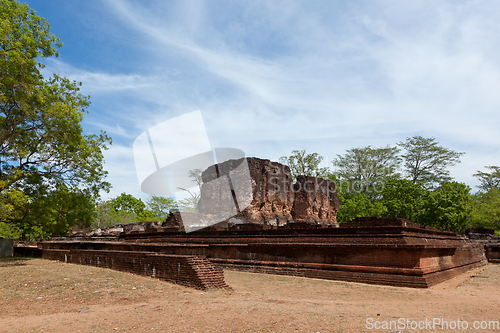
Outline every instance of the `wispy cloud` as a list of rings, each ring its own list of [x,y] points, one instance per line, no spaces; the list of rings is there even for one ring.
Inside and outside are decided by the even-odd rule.
[[[143,76],[134,74],[130,75],[120,74],[110,74],[103,71],[93,72],[83,70],[70,65],[58,59],[46,59],[46,67],[42,70],[42,74],[47,77],[54,73],[65,76],[72,80],[85,83],[84,88],[86,93],[93,94],[107,93],[117,91],[121,91],[145,89],[154,85],[148,78]]]
[[[47,63],[47,69],[83,82],[83,92],[92,96],[94,110],[89,116],[88,124],[104,129],[118,138],[116,148],[110,149],[108,166],[122,178],[131,173],[117,170],[121,167],[133,169],[131,145],[134,138],[148,128],[160,122],[187,112],[201,109],[212,146],[241,148],[250,155],[276,159],[296,148],[319,152],[329,159],[349,148],[366,145],[383,146],[401,141],[412,135],[433,136],[445,146],[469,153],[463,157],[464,163],[453,169],[459,181],[474,183],[472,173],[486,165],[500,165],[495,153],[500,149],[499,113],[500,103],[500,22],[497,17],[500,4],[482,1],[350,2],[255,1],[251,2],[159,1],[141,2],[108,0],[102,9],[120,28],[114,27],[112,36],[103,31],[101,38],[121,38],[129,41],[131,50],[142,57],[131,57],[127,73],[111,72],[104,68],[91,71],[68,65],[63,59]],[[138,183],[128,188],[137,195]]]

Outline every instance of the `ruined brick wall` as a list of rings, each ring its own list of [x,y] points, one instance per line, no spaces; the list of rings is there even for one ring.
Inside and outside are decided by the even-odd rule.
[[[298,176],[297,181],[294,185],[294,191],[295,195],[294,204],[292,212],[292,216],[295,222],[311,222],[317,224],[324,224],[328,225],[337,224],[336,215],[340,205],[339,199],[334,182],[319,178],[307,176]]]
[[[249,180],[240,174],[245,170],[240,170],[243,159],[227,161],[221,164],[209,167],[202,175],[203,184],[201,188],[201,196],[198,206],[199,215],[207,215],[209,220],[223,210],[227,216],[219,216],[219,220],[235,224],[256,224],[274,226],[282,226],[292,222],[302,222],[329,225],[336,225],[336,215],[339,205],[339,201],[334,182],[318,178],[300,175],[294,185],[289,167],[279,163],[257,158],[245,158],[248,166]],[[232,182],[225,181],[229,178],[233,179]],[[234,187],[238,181],[237,191]],[[246,205],[241,205],[242,201]]]
[[[198,209],[201,214],[216,214],[220,211],[232,212],[227,217],[228,222],[237,224],[242,223],[266,224],[275,226],[283,225],[292,220],[291,212],[293,207],[294,192],[291,191],[293,184],[289,168],[278,163],[258,158],[246,158],[248,169],[238,171],[237,169],[242,163],[242,159],[227,161],[219,165],[209,167],[202,175],[203,184],[201,190],[201,196]],[[219,182],[218,179],[229,178],[231,174],[233,188],[229,188],[226,182]],[[251,176],[248,178],[238,174],[246,171]],[[228,209],[228,205],[234,205],[234,210]],[[238,203],[237,207],[234,202]]]
[[[224,280],[223,271],[219,268],[214,266],[205,258],[197,256],[181,255],[169,255],[147,252],[119,251],[93,250],[67,250],[45,249],[42,252],[42,259],[48,259],[57,260],[69,263],[80,264],[112,269],[155,278],[198,289],[204,290],[214,288],[230,289]]]
[[[366,217],[356,219],[337,228],[329,227],[289,228],[288,226],[263,230],[218,230],[204,229],[188,233],[176,231],[163,231],[155,233],[122,234],[120,239],[112,242],[86,241],[52,241],[39,243],[45,257],[71,262],[107,267],[155,277],[186,285],[204,288],[202,283],[190,284],[198,278],[212,274],[213,270],[207,261],[218,266],[238,270],[319,278],[413,287],[427,287],[454,277],[472,268],[487,264],[482,244],[472,243],[465,237],[454,233],[421,226],[408,220],[393,218]],[[223,282],[222,276],[215,272],[216,281]],[[176,273],[176,269],[185,272],[180,276]],[[209,271],[195,270],[201,266]],[[166,265],[160,273],[161,262]],[[153,257],[152,252],[160,254]]]

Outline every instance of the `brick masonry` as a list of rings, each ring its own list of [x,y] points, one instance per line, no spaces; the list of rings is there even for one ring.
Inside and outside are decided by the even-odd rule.
[[[169,255],[151,252],[100,250],[74,249],[69,250],[57,249],[42,249],[42,259],[58,260],[69,263],[93,266],[112,269],[155,278],[193,288],[203,290],[216,288],[225,289],[231,289],[225,282],[222,269],[213,265],[205,258],[200,256],[184,255]]]
[[[221,268],[254,272],[279,274],[379,284],[423,288],[431,286],[456,276],[472,268],[486,264],[483,244],[472,243],[466,238],[457,234],[424,227],[406,220],[398,219],[360,218],[350,223],[342,224],[340,228],[321,227],[296,229],[285,227],[268,230],[201,230],[190,233],[164,231],[153,233],[126,233],[115,241],[77,241],[65,240],[45,242],[38,244],[43,250],[106,251],[125,253],[156,253],[164,255],[200,257]]]
[[[201,174],[203,184],[201,188],[197,220],[212,221],[207,225],[250,224],[277,227],[297,222],[313,224],[337,226],[336,216],[339,206],[339,199],[334,182],[314,177],[304,176],[298,176],[295,185],[288,166],[268,160],[252,157],[243,159],[231,160],[210,167]],[[164,222],[164,226],[183,228],[175,217]],[[241,165],[247,165],[244,171],[248,172],[248,178],[242,175]],[[232,179],[231,185],[226,181]],[[235,201],[240,202],[236,208]]]

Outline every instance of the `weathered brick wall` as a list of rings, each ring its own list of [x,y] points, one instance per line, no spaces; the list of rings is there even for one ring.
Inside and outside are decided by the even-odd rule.
[[[206,220],[213,220],[217,223],[223,221],[233,224],[250,224],[265,225],[274,227],[283,226],[293,222],[299,222],[337,226],[336,216],[339,206],[339,199],[334,182],[314,177],[304,176],[299,176],[295,185],[288,166],[268,160],[253,157],[239,160],[230,160],[215,166],[210,167],[202,173],[203,184],[201,188],[201,197],[198,204],[199,218]],[[180,224],[171,219],[164,226],[174,226]],[[238,176],[238,172],[247,171],[249,177]],[[238,171],[243,160],[248,167]],[[226,179],[232,178],[232,189]],[[239,206],[235,207],[234,200],[239,201]],[[220,212],[225,213],[219,216]]]
[[[464,273],[473,268],[482,266],[485,263],[479,262],[464,266],[452,268],[443,272],[438,272],[422,276],[416,275],[394,274],[388,274],[383,272],[355,271],[356,267],[352,266],[346,270],[318,268],[297,267],[282,265],[261,265],[251,262],[243,264],[239,263],[223,262],[219,260],[214,260],[215,263],[226,269],[245,272],[295,276],[318,279],[344,281],[393,286],[400,287],[423,288],[428,288]]]
[[[128,272],[135,274],[152,277],[190,287],[203,290],[215,288],[231,289],[225,282],[222,269],[213,265],[205,258],[196,256],[180,255],[168,255],[156,253],[125,251],[85,250],[66,250],[44,249],[42,252],[42,259],[48,259],[57,260],[69,263],[88,265]]]
[[[297,181],[294,185],[295,198],[292,213],[293,220],[296,222],[303,221],[318,224],[333,225],[337,225],[336,215],[340,205],[335,183],[331,181],[319,178],[308,176],[298,176]]]
[[[78,241],[65,241],[44,242],[39,244],[43,251],[64,250],[94,253],[94,257],[81,263],[95,265],[95,256],[101,253],[122,253],[122,258],[134,253],[134,260],[150,256],[152,252],[174,257],[191,257],[190,266],[200,267],[196,272],[202,276],[208,275],[203,270],[208,267],[205,258],[209,258],[210,262],[221,267],[248,271],[340,280],[414,287],[427,287],[453,277],[470,269],[487,263],[484,253],[484,247],[480,244],[472,244],[463,236],[426,227],[401,219],[361,218],[338,228],[275,228],[268,230],[203,230],[187,233],[164,231],[155,233],[127,234],[114,242]],[[139,268],[108,267],[151,276],[152,272],[147,263],[139,261]],[[183,285],[188,282],[175,280],[170,274],[168,278]],[[59,260],[69,260],[63,257],[59,254]],[[197,256],[205,263],[197,262]]]

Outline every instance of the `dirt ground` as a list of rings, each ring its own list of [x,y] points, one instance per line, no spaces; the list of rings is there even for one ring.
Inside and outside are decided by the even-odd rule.
[[[413,289],[281,276],[225,271],[225,279],[234,291],[213,290],[204,292],[175,285],[158,280],[105,269],[30,258],[0,258],[0,332],[248,332],[482,332],[500,332],[499,327],[492,327],[500,318],[500,265],[489,265],[475,270],[429,289]]]

